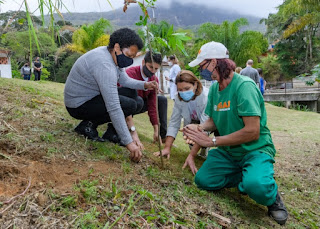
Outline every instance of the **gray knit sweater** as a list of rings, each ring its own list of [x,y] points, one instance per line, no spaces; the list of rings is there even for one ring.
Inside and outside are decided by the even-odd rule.
[[[140,90],[144,90],[144,81],[135,80],[129,77],[128,76],[124,69],[121,69],[116,66],[106,46],[102,47],[99,47],[84,54],[75,62],[70,72],[65,85],[64,94],[64,101],[66,106],[70,108],[76,108],[95,97],[101,94],[104,100],[106,108],[109,114],[111,120],[120,138],[125,145],[129,144],[132,140],[131,136],[127,127],[123,112],[120,105],[119,97],[117,87],[118,82],[124,87]]]

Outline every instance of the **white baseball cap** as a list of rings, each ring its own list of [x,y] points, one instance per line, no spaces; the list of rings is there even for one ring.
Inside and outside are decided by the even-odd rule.
[[[212,42],[207,43],[202,46],[199,51],[196,59],[189,63],[190,68],[191,67],[194,67],[198,65],[203,61],[207,59],[220,59],[229,58],[229,53],[227,49],[223,44],[216,42],[212,41]]]

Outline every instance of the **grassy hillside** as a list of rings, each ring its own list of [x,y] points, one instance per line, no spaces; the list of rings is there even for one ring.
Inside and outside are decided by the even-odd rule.
[[[78,122],[68,115],[63,104],[63,84],[42,81],[37,82],[0,78],[0,228],[101,228],[115,224],[114,228],[221,228],[225,227],[238,228],[281,228],[267,216],[267,208],[257,204],[246,196],[240,194],[236,188],[212,192],[201,191],[193,184],[193,177],[190,171],[181,169],[188,152],[188,148],[179,134],[169,162],[165,160],[165,168],[160,170],[160,160],[151,154],[158,149],[152,142],[153,131],[146,114],[135,116],[135,123],[141,139],[146,147],[143,160],[137,164],[130,162],[126,148],[109,143],[99,143],[90,141],[74,133],[73,129]],[[269,124],[277,150],[275,169],[275,176],[290,215],[285,228],[320,228],[319,192],[320,188],[320,147],[319,143],[320,129],[320,115],[315,113],[289,110],[267,104]],[[98,128],[101,134],[106,130],[106,124]],[[197,161],[199,167],[204,160],[199,157]],[[173,105],[171,101],[169,115]]]

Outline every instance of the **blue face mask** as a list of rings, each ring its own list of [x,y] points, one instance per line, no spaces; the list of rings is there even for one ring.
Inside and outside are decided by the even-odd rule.
[[[211,76],[213,72],[212,72],[207,69],[203,69],[205,70],[200,70],[200,76],[204,79],[208,81],[212,81],[213,79],[212,80]]]
[[[124,68],[129,66],[133,64],[133,59],[126,56],[127,55],[121,54],[120,55],[116,55],[118,67],[120,68]]]
[[[178,92],[180,96],[183,100],[187,102],[191,100],[194,96],[194,94],[193,90],[190,90],[186,91],[180,91]]]

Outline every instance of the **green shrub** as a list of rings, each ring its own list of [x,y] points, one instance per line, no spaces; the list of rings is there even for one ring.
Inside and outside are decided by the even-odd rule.
[[[269,55],[267,56],[262,58],[261,61],[260,66],[263,72],[263,76],[265,80],[271,82],[275,82],[280,78],[281,74],[281,67],[279,63],[277,61],[277,57],[273,55]]]
[[[55,78],[56,78],[55,81],[58,82],[65,83],[69,73],[72,67],[75,62],[81,55],[82,54],[76,53],[72,53],[72,54],[65,58],[65,59],[62,63],[57,72]]]

